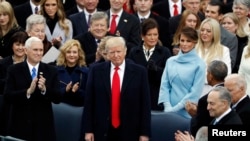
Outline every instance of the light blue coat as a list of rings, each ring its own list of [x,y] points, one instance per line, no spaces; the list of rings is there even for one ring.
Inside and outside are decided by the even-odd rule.
[[[190,118],[190,116],[185,109],[185,104],[188,100],[189,101],[197,103],[198,100],[202,92],[203,87],[204,85],[206,70],[205,71],[206,66],[204,61],[198,56],[195,49],[192,49],[190,52],[183,54],[181,50],[178,55],[172,57],[167,60],[165,68],[161,79],[161,83],[159,97],[158,104],[163,103],[164,103],[164,111],[167,112],[176,112],[181,115],[187,118]]]

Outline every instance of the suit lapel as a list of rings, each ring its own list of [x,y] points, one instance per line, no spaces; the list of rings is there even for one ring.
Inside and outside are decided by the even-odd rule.
[[[120,31],[120,30],[124,29],[124,27],[127,23],[128,21],[128,17],[126,12],[125,14],[124,10],[122,13],[119,21],[118,24],[116,31]]]
[[[99,72],[104,73],[100,76],[102,76],[102,79],[106,88],[108,96],[111,96],[111,87],[110,72],[110,62],[108,63],[106,63],[105,67],[102,68],[102,71]]]
[[[128,61],[124,62],[126,63],[125,66],[125,70],[122,84],[121,95],[123,95],[125,91],[127,86],[128,86],[135,74],[134,72],[133,74],[134,71],[132,67],[129,67],[130,63]]]
[[[32,80],[32,79],[28,65],[26,61],[24,61],[21,69],[22,73],[20,74],[24,75],[25,79],[28,81],[26,82],[31,82]]]

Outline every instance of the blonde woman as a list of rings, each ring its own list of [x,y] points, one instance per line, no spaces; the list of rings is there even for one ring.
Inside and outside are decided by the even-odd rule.
[[[0,2],[0,21],[1,19],[0,26],[0,59],[4,58],[13,54],[12,49],[13,48],[9,47],[9,43],[11,36],[15,33],[19,31],[24,31],[18,24],[15,17],[13,9],[10,3],[6,1],[2,1],[4,2]]]
[[[248,86],[246,92],[250,97],[250,64],[249,66],[250,62],[250,41],[249,41],[247,46],[245,47],[243,51],[240,65],[238,73],[239,74],[241,75],[246,79],[247,85]]]
[[[83,51],[79,42],[79,41],[73,39],[69,39],[71,40],[66,41],[64,45],[60,48],[61,53],[59,55],[57,61],[57,68],[59,76],[61,93],[63,94],[63,97],[62,102],[70,104],[76,106],[83,106],[84,104],[85,88],[87,80],[88,70],[88,68],[86,67],[84,51]]]
[[[230,74],[232,69],[231,68],[231,61],[229,48],[221,44],[220,35],[221,37],[220,26],[217,20],[210,18],[208,18],[202,21],[199,32],[199,37],[198,42],[195,47],[198,54],[205,62],[206,64],[206,66],[211,62],[214,60],[219,60],[224,62],[227,66],[228,70],[228,74]],[[202,94],[203,95],[207,93],[211,90],[212,87],[207,84],[207,80],[205,77],[205,81],[204,83],[205,85]]]
[[[199,32],[199,37],[198,42],[196,46],[196,50],[199,56],[208,64],[212,61],[215,60],[220,60],[224,62],[227,66],[229,75],[231,72],[231,62],[229,49],[225,46],[221,44],[220,35],[220,27],[219,23],[215,20],[210,18],[206,18],[201,24]]]
[[[241,60],[242,53],[245,46],[247,45],[248,41],[248,36],[244,29],[243,25],[241,24],[239,19],[236,15],[235,13],[229,12],[231,13],[227,13],[222,17],[221,24],[225,29],[234,34],[235,34],[238,40],[238,48],[236,60],[235,66],[233,68],[232,72],[234,73],[238,73],[238,71]]]
[[[67,19],[65,14],[61,0],[41,0],[41,9],[40,13],[45,17],[47,26],[46,27],[45,32],[48,39],[53,45],[58,44],[56,45],[65,43],[68,39],[72,39],[73,33],[72,25],[71,21]]]

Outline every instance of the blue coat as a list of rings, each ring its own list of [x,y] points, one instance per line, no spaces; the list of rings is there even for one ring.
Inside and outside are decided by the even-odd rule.
[[[60,82],[60,89],[63,96],[62,102],[63,102],[76,106],[83,106],[84,104],[84,98],[85,94],[86,84],[88,73],[88,68],[86,67],[81,67],[77,66],[73,71],[71,75],[69,74],[64,66],[57,66],[58,73]],[[67,92],[66,91],[66,84],[70,83],[70,81],[72,81],[72,85],[78,82],[80,83],[78,91],[75,93],[71,92],[73,91]]]
[[[171,57],[167,60],[164,71],[162,75],[160,90],[158,103],[163,103],[168,102],[170,107],[167,107],[169,111],[173,111],[187,118],[191,118],[190,116],[185,109],[185,104],[187,101],[191,101],[195,103],[197,103],[198,100],[202,92],[205,80],[205,63],[196,53],[195,49],[194,49],[189,52],[184,54],[180,51],[178,55],[176,56]]]

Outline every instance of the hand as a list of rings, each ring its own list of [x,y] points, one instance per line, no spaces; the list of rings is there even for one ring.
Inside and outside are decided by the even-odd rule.
[[[196,115],[197,113],[197,104],[193,103],[189,101],[187,101],[185,105],[185,108],[186,110],[192,117]]]
[[[173,50],[173,55],[177,55],[180,49],[179,47],[174,47]]]
[[[38,79],[39,78],[34,78],[31,83],[30,86],[27,91],[27,96],[29,96],[35,91]]]
[[[78,82],[74,84],[72,88],[72,92],[74,93],[78,90],[79,86],[79,82]]]
[[[43,92],[47,91],[46,90],[46,84],[45,86],[46,79],[41,75],[39,75],[38,84],[38,88]]]
[[[158,69],[158,68],[154,60],[150,59],[148,62],[147,68],[150,70],[157,71]]]
[[[58,47],[62,46],[61,45],[62,37],[60,35],[59,37],[53,38],[51,41],[52,45]]]
[[[85,141],[94,141],[94,134],[92,133],[86,133],[85,136]]]
[[[149,141],[149,138],[146,136],[140,136],[139,139],[139,141]]]
[[[182,132],[178,130],[177,131],[175,134],[175,141],[194,141],[194,137],[187,131]]]
[[[72,81],[71,81],[67,84],[66,88],[66,92],[69,92],[71,90],[72,86]]]

